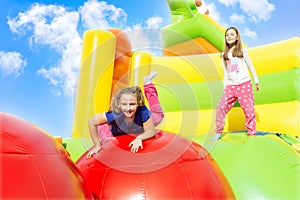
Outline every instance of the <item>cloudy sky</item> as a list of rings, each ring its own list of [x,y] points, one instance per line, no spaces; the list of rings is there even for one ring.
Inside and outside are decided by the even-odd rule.
[[[161,44],[150,38],[140,38],[146,28],[158,29],[171,23],[168,5],[166,0],[109,0],[105,1],[95,0],[79,1],[81,0],[36,1],[28,0],[24,1],[10,0],[0,0],[1,4],[0,11],[0,98],[0,110],[15,115],[28,121],[45,130],[52,135],[59,135],[65,137],[71,137],[74,93],[79,67],[83,32],[90,29],[104,29],[115,27],[131,32],[130,37],[134,49],[147,48]],[[284,1],[280,0],[206,0],[212,18],[223,27],[235,26],[240,29],[243,42],[251,47],[272,43],[300,36],[300,4],[299,0]]]

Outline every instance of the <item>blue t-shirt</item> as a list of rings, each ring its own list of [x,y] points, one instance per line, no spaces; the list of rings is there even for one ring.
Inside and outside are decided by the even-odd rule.
[[[114,137],[115,136],[128,134],[135,133],[142,133],[144,132],[143,123],[147,121],[150,117],[150,112],[148,108],[144,105],[145,106],[140,106],[136,111],[133,123],[128,124],[125,119],[125,117],[123,113],[116,113],[112,111],[108,112],[105,113],[107,119],[109,124],[111,125],[111,131]]]

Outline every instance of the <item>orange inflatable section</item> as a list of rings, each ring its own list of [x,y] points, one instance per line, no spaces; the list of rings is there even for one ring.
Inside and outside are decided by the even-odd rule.
[[[163,55],[167,56],[171,56],[190,55],[204,54],[211,53],[216,53],[220,52],[219,50],[206,40],[204,38],[200,37],[193,39],[180,43],[170,46],[164,48],[163,51]]]
[[[129,39],[125,33],[120,29],[116,28],[112,28],[108,30],[111,32],[115,35],[116,39],[116,47],[114,65],[113,79],[112,88],[112,96],[120,89],[125,87],[129,85],[129,81],[130,75],[129,73],[130,69],[130,62],[132,55],[132,48]]]

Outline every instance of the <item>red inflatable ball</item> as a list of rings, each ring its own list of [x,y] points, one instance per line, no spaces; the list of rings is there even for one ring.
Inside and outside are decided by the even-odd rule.
[[[33,125],[23,120],[8,114],[0,112],[0,145],[1,151],[0,155],[1,159],[1,186],[0,199],[87,199],[93,199],[92,195],[75,165],[70,159],[67,153],[61,144],[54,138]]]
[[[189,141],[178,135],[164,132],[159,132],[155,138],[143,141],[143,149],[136,153],[131,153],[128,144],[132,141],[134,136],[126,135],[111,138],[103,142],[101,151],[88,160],[85,153],[76,163],[89,187],[93,194],[95,199],[162,199],[235,199],[234,195],[230,186],[220,169],[209,153],[196,143]]]

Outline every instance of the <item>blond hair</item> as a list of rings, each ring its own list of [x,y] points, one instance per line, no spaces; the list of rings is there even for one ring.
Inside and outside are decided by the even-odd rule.
[[[224,48],[223,59],[224,61],[229,60],[228,55],[228,54],[230,47],[226,40],[226,35],[229,29],[230,31],[231,29],[235,31],[237,35],[237,39],[235,43],[235,48],[233,49],[232,56],[235,57],[243,58],[243,50],[240,34],[237,28],[233,27],[230,27],[226,29],[225,34],[225,43]]]
[[[120,100],[122,95],[124,94],[128,94],[136,97],[137,99],[138,106],[143,106],[145,104],[144,99],[143,93],[142,92],[140,88],[141,87],[135,86],[131,87],[128,87],[124,88],[114,95],[112,99],[111,105],[109,110],[118,113],[122,112],[121,111]]]

